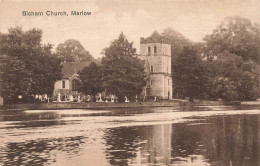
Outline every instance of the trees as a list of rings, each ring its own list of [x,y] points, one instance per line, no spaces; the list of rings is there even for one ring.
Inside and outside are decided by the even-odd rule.
[[[51,53],[52,46],[50,44],[46,45],[41,45],[41,39],[42,31],[38,29],[32,29],[28,31],[23,31],[21,27],[17,27],[15,28],[10,28],[8,34],[0,34],[0,51],[1,59],[0,63],[1,71],[1,80],[3,84],[3,88],[2,92],[5,99],[5,103],[11,103],[16,102],[17,95],[22,95],[24,100],[29,100],[33,94],[45,94],[52,95],[55,81],[61,79],[61,67],[60,62],[55,55]]]
[[[234,54],[230,54],[230,53],[226,51],[215,60],[206,62],[210,65],[209,69],[211,74],[209,78],[211,82],[210,89],[211,96],[216,99],[220,98],[226,101],[237,100],[254,100],[258,97],[260,77],[259,76],[259,67],[256,63],[252,61],[248,61],[244,62],[242,57],[238,56]]]
[[[204,38],[206,45],[204,54],[207,59],[208,69],[210,72],[209,82],[211,82],[207,88],[207,89],[211,89],[209,93],[216,98],[221,98],[226,101],[237,100],[255,100],[259,95],[259,77],[260,69],[259,71],[260,57],[260,30],[258,25],[253,25],[248,19],[237,17],[228,17],[214,30],[212,34],[207,36]]]
[[[27,70],[25,62],[16,57],[8,56],[0,56],[0,72],[2,89],[2,93],[4,100],[5,98],[5,103],[13,103],[17,101],[18,97],[18,95],[28,96],[31,94],[32,90],[32,83],[33,83],[32,79],[30,79],[32,76],[32,72]]]
[[[95,96],[97,93],[102,92],[103,89],[102,88],[103,83],[102,80],[102,72],[101,67],[96,65],[97,64],[93,62],[88,66],[87,66],[80,71],[79,73],[79,77],[81,81],[81,84],[80,91],[84,93],[85,94],[90,94],[93,96]]]
[[[3,55],[16,56],[21,58],[24,56],[32,56],[36,54],[38,54],[42,47],[41,46],[41,41],[42,31],[39,29],[35,29],[35,28],[24,32],[21,27],[14,27],[16,28],[11,28],[9,29],[7,34],[1,34],[0,37],[0,53]]]
[[[79,61],[89,61],[93,59],[93,58],[88,51],[86,51],[84,47],[83,47],[79,41],[72,39],[68,39],[70,40],[67,40],[63,43],[59,44],[57,48],[56,47],[56,52],[59,58],[63,61],[72,62]]]
[[[194,47],[184,47],[183,51],[182,52],[176,59],[175,64],[174,62],[172,68],[173,82],[173,86],[175,90],[176,88],[176,93],[182,97],[188,96],[191,102],[192,101],[194,97],[198,97],[202,91],[203,86],[204,82],[203,71],[204,71],[203,64],[201,58],[197,53]]]
[[[175,58],[179,56],[182,52],[184,47],[187,46],[191,46],[192,44],[192,42],[188,39],[186,38],[181,34],[177,32],[171,28],[167,28],[162,32],[161,36],[167,39],[169,39],[171,47],[171,51],[173,60],[172,62],[174,63]]]
[[[207,35],[204,39],[207,45],[205,55],[211,58],[215,56],[221,55],[223,51],[227,51],[238,56],[240,56],[245,60],[251,60],[259,64],[260,64],[260,32],[259,25],[255,24],[252,24],[250,20],[244,18],[238,17],[227,17],[213,32],[211,35]]]
[[[105,55],[102,59],[103,71],[103,84],[105,89],[109,92],[115,94],[118,98],[121,103],[126,95],[129,99],[130,98],[142,92],[143,88],[146,84],[146,79],[147,77],[144,68],[143,62],[135,56],[136,52],[136,48],[133,48],[133,43],[128,42],[128,41],[122,32],[117,39],[113,41],[109,47],[104,49]]]

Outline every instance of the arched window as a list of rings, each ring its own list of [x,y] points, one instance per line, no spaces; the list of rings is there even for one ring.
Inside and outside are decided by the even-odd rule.
[[[79,87],[79,81],[77,79],[73,79],[72,82],[72,91],[77,91]]]
[[[153,73],[153,66],[151,64],[151,68],[150,72]]]

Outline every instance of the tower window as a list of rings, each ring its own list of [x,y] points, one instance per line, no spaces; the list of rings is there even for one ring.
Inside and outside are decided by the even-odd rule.
[[[155,55],[157,52],[157,47],[155,45],[154,50]]]
[[[151,52],[151,48],[149,46],[148,48],[148,54],[152,53]]]
[[[168,86],[169,84],[169,78],[168,80]]]
[[[64,90],[65,86],[65,80],[63,80],[62,83],[62,87]]]
[[[150,70],[152,74],[153,72],[153,66],[151,64],[151,70]]]

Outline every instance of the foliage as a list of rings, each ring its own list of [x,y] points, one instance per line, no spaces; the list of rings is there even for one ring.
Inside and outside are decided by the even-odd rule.
[[[1,68],[1,77],[3,84],[3,96],[5,97],[6,103],[16,102],[17,95],[22,95],[24,100],[28,100],[30,98],[35,94],[46,94],[50,95],[53,93],[54,85],[55,81],[61,79],[61,67],[60,62],[55,55],[51,53],[52,45],[49,44],[45,45],[41,45],[41,39],[42,31],[38,29],[34,29],[27,31],[23,31],[21,27],[17,27],[15,28],[10,28],[8,34],[1,34],[0,38]]]
[[[162,33],[162,35],[161,36],[167,39],[169,39],[171,47],[171,52],[173,60],[174,59],[179,56],[182,52],[184,47],[187,46],[191,46],[192,42],[188,39],[183,36],[183,35],[178,32],[177,32],[171,28],[166,28]]]
[[[3,97],[6,101],[4,102],[9,103],[15,102],[18,98],[19,97],[17,96],[22,94],[26,96],[29,96],[31,91],[32,91],[32,86],[31,86],[33,81],[30,79],[32,76],[32,72],[27,70],[25,62],[20,60],[19,59],[18,57],[6,56],[0,56],[0,73],[1,77],[2,93]]]
[[[237,56],[226,51],[214,61],[208,61],[210,68],[209,68],[211,75],[209,79],[211,82],[210,91],[212,97],[216,98],[220,98],[226,101],[237,100],[254,100],[258,97],[260,77],[259,76],[259,68],[256,63],[252,61],[246,61],[245,63],[242,57]]]
[[[70,40],[67,40],[63,43],[59,44],[57,48],[56,47],[56,52],[59,58],[63,61],[71,62],[80,61],[89,61],[93,59],[93,58],[88,51],[86,51],[84,47],[83,47],[79,41],[72,39],[68,39]]]
[[[135,56],[136,52],[136,48],[133,48],[133,43],[128,42],[128,41],[122,32],[117,39],[113,41],[109,47],[104,50],[106,56],[102,58],[103,72],[103,84],[105,89],[109,92],[115,94],[118,98],[121,103],[126,95],[130,99],[137,94],[140,94],[146,84],[146,74],[144,70],[144,66],[142,61]]]
[[[176,91],[175,92],[182,97],[188,96],[190,99],[190,101],[193,101],[193,98],[198,96],[201,92],[203,87],[204,79],[203,73],[204,69],[204,65],[200,57],[194,47],[184,47],[184,49],[182,53],[176,58],[176,62],[173,64],[172,68],[173,82],[173,86]]]
[[[97,93],[102,92],[102,72],[101,67],[96,65],[93,61],[90,65],[84,68],[79,72],[79,76],[81,81],[81,86],[80,91],[87,95],[91,94],[92,96],[96,96]]]
[[[259,64],[260,64],[260,32],[259,25],[253,25],[250,20],[244,18],[238,17],[227,17],[213,32],[211,35],[207,35],[204,39],[206,42],[207,47],[205,55],[210,58],[221,55],[225,51],[227,51],[238,56],[240,56],[245,60],[251,60]]]
[[[21,27],[14,27],[16,28],[11,28],[9,29],[7,34],[1,34],[0,39],[0,52],[2,55],[17,56],[21,56],[19,57],[26,56],[31,56],[38,53],[41,49],[41,41],[42,31],[39,29],[35,29],[35,28],[24,32]]]
[[[204,39],[206,43],[205,52],[206,61],[208,68],[210,74],[208,78],[208,83],[206,87],[209,95],[213,98],[220,98],[226,101],[237,100],[255,100],[259,95],[259,81],[260,47],[260,30],[258,25],[253,25],[250,20],[244,18],[236,17],[227,17],[213,32],[211,35],[207,35]]]

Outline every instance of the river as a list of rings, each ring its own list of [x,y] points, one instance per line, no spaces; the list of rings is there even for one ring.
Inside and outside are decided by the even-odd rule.
[[[93,109],[41,110],[22,110],[0,111],[0,166],[12,166],[16,165],[37,166],[47,165],[62,166],[103,166],[116,165],[121,166],[142,165],[146,166],[150,165],[195,166],[260,166],[260,108],[255,106],[247,107],[217,106],[198,106],[196,107],[157,107],[127,108]]]

